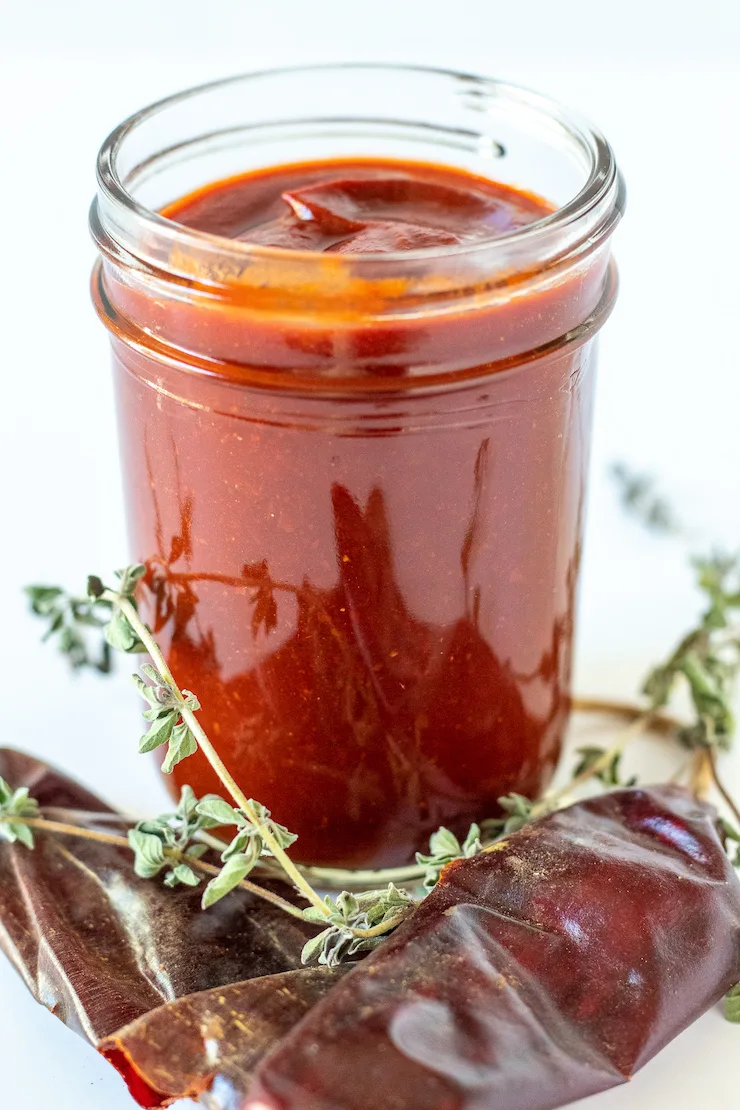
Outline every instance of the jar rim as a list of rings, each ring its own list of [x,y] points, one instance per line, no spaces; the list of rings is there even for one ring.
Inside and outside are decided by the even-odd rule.
[[[588,176],[576,195],[545,217],[509,232],[473,242],[389,252],[360,252],[334,259],[357,273],[368,263],[377,275],[378,266],[389,276],[417,262],[472,260],[484,255],[488,264],[510,270],[513,259],[552,257],[556,243],[562,248],[564,234],[568,241],[567,254],[587,242],[593,247],[611,234],[623,211],[625,190],[612,148],[602,134],[586,120],[552,98],[508,82],[446,68],[373,62],[345,62],[272,68],[240,74],[188,88],[150,104],[128,117],[109,134],[99,151],[97,162],[98,195],[91,208],[91,230],[101,252],[148,263],[140,249],[142,242],[153,239],[231,262],[234,273],[249,262],[296,265],[304,268],[326,264],[326,256],[318,252],[262,245],[232,239],[179,224],[140,202],[129,189],[119,166],[124,146],[141,125],[169,109],[200,96],[234,86],[299,75],[362,72],[435,77],[461,82],[482,94],[507,99],[509,103],[543,117],[568,133],[588,159]],[[205,284],[223,284],[218,278]]]

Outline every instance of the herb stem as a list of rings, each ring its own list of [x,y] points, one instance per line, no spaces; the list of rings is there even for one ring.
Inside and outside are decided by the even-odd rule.
[[[122,595],[108,589],[101,596],[121,611],[144,645],[162,677],[171,689],[179,704],[180,713],[212,768],[237,805],[257,830],[265,845],[295,886],[315,908],[328,917],[331,910],[304,877],[273,835],[268,826],[262,823],[246,797],[221,759],[180,690],[155,639],[130,600]]]
[[[85,826],[51,820],[44,817],[26,817],[14,816],[0,816],[0,823],[23,824],[38,830],[123,848],[130,851],[131,847],[126,837],[90,829]],[[302,910],[273,892],[245,879],[238,886],[260,897],[300,920],[305,920]],[[165,848],[165,855],[178,862],[182,862],[205,873],[216,876],[221,872],[219,868],[200,859],[172,848]],[[97,813],[90,816],[97,818]]]
[[[666,713],[654,711],[647,707],[632,702],[586,697],[575,697],[572,701],[572,709],[577,712],[610,715],[623,718],[631,722],[646,716],[650,717],[650,729],[663,735],[669,735],[681,727],[681,723],[677,719]]]
[[[253,883],[245,879],[238,885],[243,889],[255,894],[296,918],[305,921],[302,909],[294,905],[268,889]],[[166,849],[165,853],[171,855],[192,867],[214,876],[221,874],[220,868],[195,857],[189,855]]]
[[[699,748],[693,752],[693,757],[690,763],[689,782],[689,787],[692,793],[700,800],[705,800],[713,784],[713,776],[708,756],[709,749]]]
[[[0,823],[17,823],[26,825],[30,827],[49,832],[78,837],[105,844],[129,848],[128,840],[115,834],[102,832],[85,828],[81,826],[47,819],[43,817],[15,817],[0,816]]]
[[[101,824],[119,825],[128,826],[135,824],[137,818],[130,818],[123,814],[110,811],[88,811],[52,806],[43,806],[43,816],[53,820],[61,819],[78,826],[80,821],[89,821]]]
[[[220,854],[228,847],[228,842],[210,833],[203,830],[198,830],[195,834],[194,839],[201,843],[205,844],[210,848]],[[278,879],[282,878],[279,867],[269,870],[270,877]],[[267,868],[264,869],[267,874]]]
[[[733,798],[724,784],[719,774],[717,763],[716,753],[712,748],[706,749],[708,766],[710,770],[713,783],[719,793],[731,811],[739,826],[740,826],[740,808]]]
[[[633,717],[632,722],[618,734],[616,742],[610,749],[606,751],[585,770],[560,789],[550,794],[546,794],[539,805],[545,806],[547,812],[571,793],[572,789],[590,780],[609,768],[616,756],[620,756],[627,744],[642,734],[652,722],[654,714],[651,710],[640,710],[638,715]]]
[[[352,934],[356,937],[365,939],[380,936],[394,929],[403,922],[408,915],[413,906],[409,907],[388,921],[367,929],[355,928],[351,929]]]

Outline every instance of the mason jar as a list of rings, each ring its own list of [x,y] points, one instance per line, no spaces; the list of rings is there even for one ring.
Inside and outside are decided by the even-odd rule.
[[[471,823],[496,814],[502,794],[539,795],[552,775],[568,718],[572,650],[598,332],[613,307],[617,286],[609,240],[624,208],[624,187],[608,143],[588,123],[545,97],[493,80],[453,72],[392,66],[337,65],[250,74],[177,94],[130,117],[101,148],[91,222],[100,255],[92,280],[95,305],[111,336],[131,555],[148,566],[138,601],[180,686],[196,692],[200,720],[238,784],[299,836],[291,854],[303,863],[342,868],[388,868],[407,864],[441,824],[463,837]],[[458,243],[353,255],[256,244],[178,219],[181,198],[206,196],[214,184],[289,165],[331,162],[439,166],[543,199],[543,213],[527,225]],[[173,791],[187,781],[198,794],[222,789],[201,753],[175,767]]]

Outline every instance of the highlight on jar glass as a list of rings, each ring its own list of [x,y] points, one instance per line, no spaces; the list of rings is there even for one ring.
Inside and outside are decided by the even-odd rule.
[[[99,155],[99,190],[90,218],[101,256],[92,277],[95,305],[111,336],[132,555],[148,565],[138,602],[181,686],[195,691],[203,707],[198,717],[239,785],[299,836],[290,854],[303,863],[339,868],[391,868],[408,864],[441,824],[463,836],[472,821],[495,814],[501,794],[540,796],[555,766],[569,712],[571,661],[598,332],[613,307],[617,286],[609,239],[624,209],[624,189],[611,148],[592,126],[545,97],[496,81],[451,72],[383,66],[332,66],[251,74],[182,93],[136,114],[110,135]],[[199,795],[220,787],[201,753],[175,768],[172,789],[187,781]]]

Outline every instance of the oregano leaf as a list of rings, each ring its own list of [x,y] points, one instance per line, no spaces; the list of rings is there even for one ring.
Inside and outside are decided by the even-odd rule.
[[[3,827],[5,837],[10,843],[21,842],[27,849],[33,849],[35,844],[33,832],[29,826],[21,822],[3,823]]]
[[[460,854],[461,847],[457,837],[449,830],[442,825],[430,838],[430,853],[434,856],[443,856],[453,858]]]
[[[147,650],[125,616],[120,610],[116,610],[105,628],[105,636],[108,643],[116,650],[126,653],[141,653]]]
[[[164,880],[165,885],[172,888],[179,884],[185,885],[191,887],[196,887],[200,884],[200,879],[196,872],[187,864],[183,862],[176,865],[166,876]]]
[[[141,736],[138,748],[139,754],[145,754],[170,741],[179,715],[178,710],[168,710],[163,715],[156,718],[147,733]]]
[[[480,852],[482,847],[480,836],[481,832],[480,827],[475,823],[471,825],[467,835],[462,845],[462,856],[465,858],[470,858]]]
[[[144,831],[139,826],[129,831],[128,836],[129,844],[134,854],[134,868],[136,875],[143,879],[149,879],[155,877],[167,863],[163,842],[158,836]]]
[[[250,872],[257,861],[248,855],[240,854],[231,857],[224,865],[219,874],[210,881],[205,889],[202,900],[202,908],[205,909],[214,904],[233,890],[243,881]]]
[[[186,722],[182,722],[173,728],[169,741],[168,752],[162,764],[162,772],[169,775],[177,764],[197,752],[198,748],[197,742]]]
[[[238,825],[243,822],[241,814],[222,798],[216,795],[208,795],[199,801],[196,807],[196,813],[213,821],[214,826]]]
[[[305,944],[302,950],[301,957],[301,961],[305,965],[319,959],[326,943],[333,930],[328,928],[314,937],[310,938]]]

